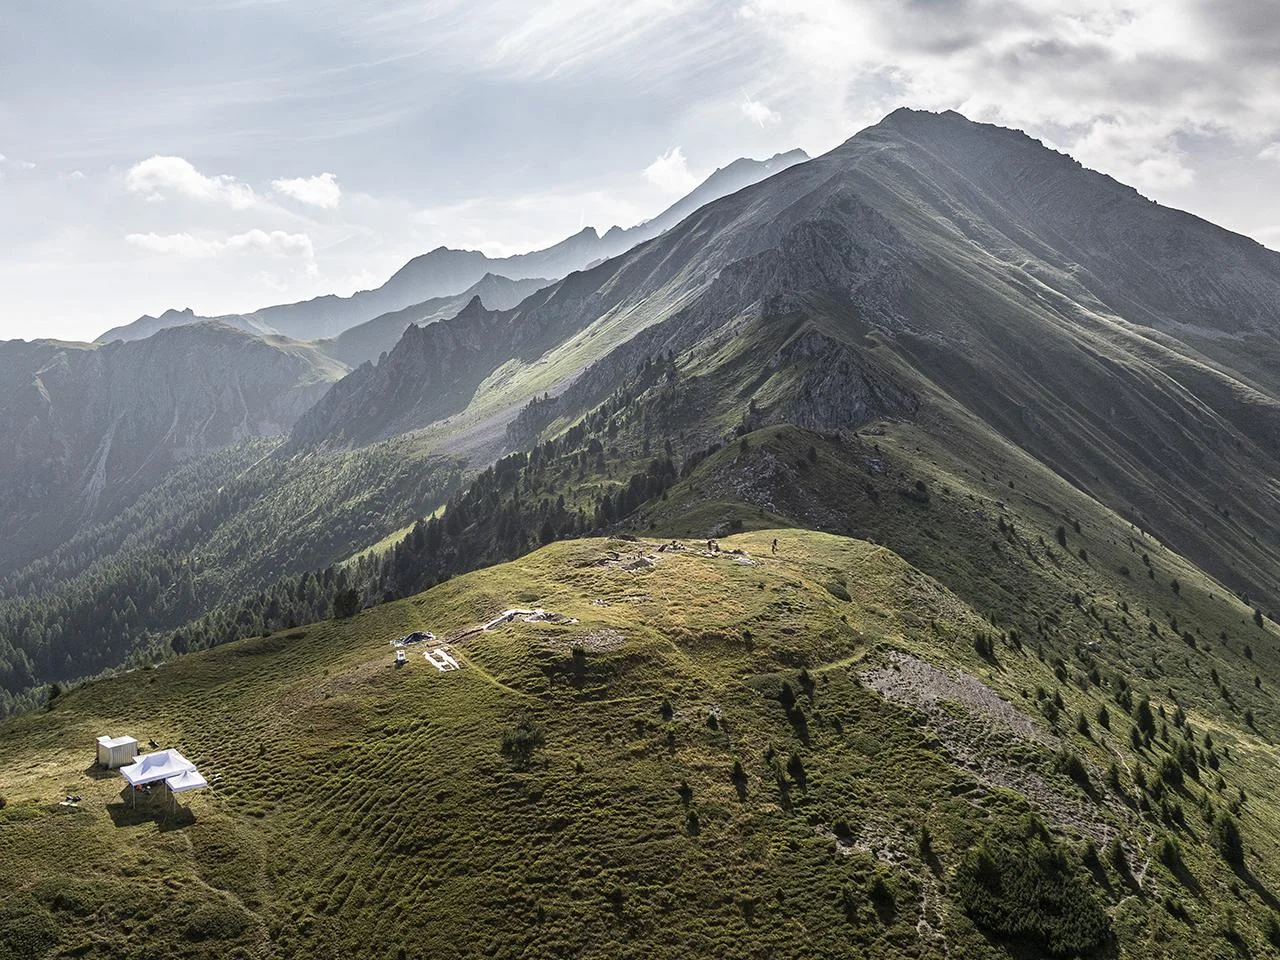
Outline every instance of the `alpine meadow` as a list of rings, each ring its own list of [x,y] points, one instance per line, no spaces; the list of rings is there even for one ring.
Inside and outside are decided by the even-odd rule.
[[[888,5],[862,0],[518,3],[221,1],[184,11],[154,0],[129,9],[75,2],[76,15],[13,10],[0,112],[0,251],[0,670],[0,958],[422,958],[1123,960],[1280,957],[1280,226],[1280,13],[1247,3],[986,0]]]

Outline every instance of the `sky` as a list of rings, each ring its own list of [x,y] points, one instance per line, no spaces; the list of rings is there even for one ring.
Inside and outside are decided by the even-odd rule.
[[[188,306],[207,316],[376,286],[411,257],[443,244],[503,255],[546,246],[584,227],[628,226],[656,214],[722,164],[800,147],[816,156],[901,106],[958,110],[973,119],[1018,127],[1163,203],[1183,208],[1280,250],[1280,3],[1266,0],[537,0],[61,0],[6,4],[0,40],[0,337],[87,339],[139,315]]]

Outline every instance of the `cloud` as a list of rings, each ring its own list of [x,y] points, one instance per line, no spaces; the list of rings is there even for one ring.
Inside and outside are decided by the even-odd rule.
[[[277,192],[282,193],[299,202],[326,209],[336,208],[340,202],[341,192],[335,173],[328,172],[307,178],[277,179],[272,181],[272,186]]]
[[[159,200],[170,194],[177,194],[204,203],[225,205],[235,210],[245,210],[256,206],[262,201],[251,187],[227,175],[205,176],[188,161],[181,157],[157,155],[133,165],[125,174],[125,183],[129,190],[150,200]]]
[[[1084,164],[1111,173],[1124,182],[1142,189],[1170,189],[1188,186],[1194,181],[1194,173],[1171,130],[1162,125],[1144,125],[1112,120],[1100,120],[1091,125],[1087,133],[1077,139],[1069,152]]]
[[[1280,140],[1263,148],[1258,154],[1258,158],[1271,160],[1280,161]]]
[[[740,108],[743,115],[750,121],[761,127],[780,122],[781,115],[762,102],[753,99],[745,94]]]
[[[289,233],[278,230],[268,232],[260,229],[253,229],[243,233],[220,238],[198,237],[186,232],[169,234],[145,233],[133,233],[126,236],[126,241],[151,253],[188,258],[211,258],[227,253],[258,253],[276,257],[301,257],[308,261],[314,260],[314,249],[310,237],[304,233]]]
[[[665,192],[679,194],[687,193],[697,185],[698,180],[689,170],[681,147],[675,146],[656,158],[643,172],[644,178]]]
[[[815,145],[836,130],[845,136],[902,104],[929,109],[955,109],[974,119],[1017,127],[1055,141],[1087,163],[1140,186],[1179,190],[1194,184],[1194,160],[1184,145],[1192,140],[1246,143],[1274,137],[1280,126],[1280,35],[1253,0],[1068,0],[1054,5],[1030,0],[951,0],[947,2],[879,0],[852,3],[845,0],[742,0],[739,21],[765,46],[769,102],[786,114],[800,142]]]
[[[601,16],[598,0],[557,0],[533,5],[524,0],[435,0],[427,5],[415,0],[383,0],[353,25],[365,43],[389,47],[400,57],[424,56],[452,71],[478,72],[520,80],[585,76],[594,81],[611,76],[652,90],[655,84],[680,83],[679,72],[688,65],[706,71],[733,59],[739,52],[726,28],[733,24],[733,5],[719,0],[631,0],[611,6],[608,16]]]

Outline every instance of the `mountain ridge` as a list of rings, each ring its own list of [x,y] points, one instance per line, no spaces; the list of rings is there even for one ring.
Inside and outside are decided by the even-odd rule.
[[[147,316],[104,332],[94,342],[142,338],[165,326],[212,318],[253,331],[282,333],[300,339],[332,338],[353,326],[426,300],[458,294],[491,272],[517,281],[542,277],[558,278],[615,254],[676,224],[689,210],[685,202],[697,197],[697,206],[723,191],[731,191],[808,157],[798,148],[761,161],[742,158],[716,171],[686,197],[652,219],[630,228],[612,227],[603,237],[591,226],[547,248],[495,259],[478,251],[454,249],[443,245],[416,257],[397,270],[382,286],[347,296],[325,295],[298,303],[275,305],[247,313],[208,318],[197,317],[191,309],[165,311],[160,317]]]
[[[745,325],[797,310],[858,355],[872,348],[899,385],[990,421],[1007,441],[1034,450],[1142,523],[1175,523],[1163,533],[1206,564],[1216,536],[1196,527],[1221,520],[1226,505],[1247,524],[1261,554],[1232,575],[1242,587],[1280,592],[1271,535],[1280,529],[1280,506],[1261,480],[1249,481],[1247,494],[1224,476],[1264,476],[1273,471],[1280,378],[1267,358],[1280,356],[1280,255],[1177,211],[1166,210],[1017,131],[971,123],[960,116],[899,111],[829,153],[701,208],[672,230],[620,256],[548,287],[507,313],[473,312],[402,340],[379,368],[353,373],[298,421],[294,443],[361,444],[451,418],[451,430],[471,416],[509,425],[529,395],[563,392],[578,379],[608,384],[648,353],[710,350]],[[1176,483],[1149,480],[1166,460],[1197,481],[1200,521],[1183,522]],[[1214,476],[1205,453],[1229,465]],[[449,364],[428,360],[448,348]],[[512,367],[511,342],[522,352]]]

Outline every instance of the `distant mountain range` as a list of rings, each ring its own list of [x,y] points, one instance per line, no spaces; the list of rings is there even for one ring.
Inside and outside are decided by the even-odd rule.
[[[108,331],[91,344],[38,341],[0,341],[0,442],[17,454],[0,464],[0,569],[32,559],[88,524],[110,518],[178,465],[218,449],[254,438],[287,435],[297,418],[346,373],[390,351],[410,327],[451,318],[472,303],[507,310],[555,279],[672,227],[692,208],[807,159],[801,150],[760,161],[740,159],[715,172],[693,192],[650,221],[625,230],[614,227],[602,238],[589,228],[545,250],[493,260],[478,252],[439,248],[408,263],[377,290],[265,308],[248,314],[208,318],[173,310]]]
[[[1028,458],[1173,547],[1242,594],[1280,597],[1280,385],[1280,255],[1190,215],[1168,209],[1020,133],[960,117],[903,110],[810,162],[794,154],[732,164],[662,216],[630,231],[585,234],[517,261],[536,276],[520,279],[475,271],[491,263],[477,252],[435,251],[407,264],[378,294],[400,300],[435,285],[455,292],[376,315],[331,337],[303,341],[245,330],[246,318],[180,325],[139,341],[103,344],[13,343],[0,348],[0,439],[20,453],[0,474],[7,567],[21,567],[76,532],[82,538],[161,482],[175,466],[258,437],[288,435],[259,466],[234,457],[242,490],[271,489],[273,472],[288,464],[289,502],[274,513],[320,526],[344,508],[341,530],[321,552],[298,551],[250,569],[292,573],[330,562],[342,545],[379,542],[398,530],[408,509],[437,509],[451,483],[595,417],[629,423],[612,398],[625,388],[627,409],[642,410],[647,440],[679,459],[774,423],[837,433],[880,419],[913,423],[954,462],[979,475]],[[322,513],[307,513],[306,483],[341,474],[357,452],[366,464],[399,464],[394,510],[383,517],[325,498]],[[265,521],[250,523],[248,495],[218,522],[257,531],[237,549],[250,555],[285,536]],[[591,263],[611,236],[625,251],[556,279],[567,260]],[[425,458],[445,458],[436,483],[414,486]],[[325,326],[304,304],[278,314]],[[172,503],[202,495],[186,486]]]
[[[266,307],[248,314],[199,317],[189,309],[166,311],[158,317],[145,316],[99,335],[97,342],[140,339],[164,328],[212,319],[253,332],[278,333],[298,339],[329,338],[383,314],[398,311],[427,300],[458,295],[490,274],[517,280],[559,278],[619,253],[672,227],[698,207],[809,158],[799,148],[765,160],[739,159],[716,171],[690,193],[657,216],[631,228],[613,227],[601,237],[592,226],[548,248],[503,258],[491,258],[480,252],[439,247],[408,262],[380,287],[344,297],[329,295],[298,303]]]
[[[395,345],[410,325],[422,325],[454,316],[476,297],[492,309],[510,309],[532,292],[553,282],[542,278],[515,280],[489,273],[458,295],[433,298],[380,316],[345,330],[334,337],[315,341],[318,349],[351,368],[376,360]]]

